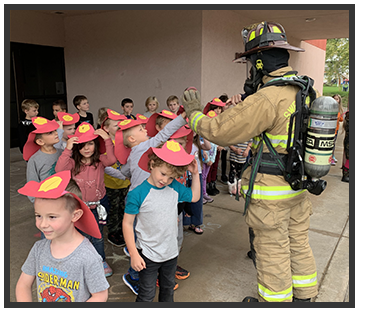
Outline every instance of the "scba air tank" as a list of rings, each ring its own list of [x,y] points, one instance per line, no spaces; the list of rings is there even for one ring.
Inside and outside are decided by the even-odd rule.
[[[305,172],[314,179],[317,179],[325,175],[329,172],[331,165],[332,153],[334,145],[334,141],[337,122],[337,118],[339,110],[339,106],[336,100],[328,96],[322,96],[315,99],[311,105],[309,117],[305,152],[304,161]]]

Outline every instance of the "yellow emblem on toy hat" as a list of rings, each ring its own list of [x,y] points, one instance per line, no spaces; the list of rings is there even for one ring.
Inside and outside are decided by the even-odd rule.
[[[179,152],[181,149],[180,144],[176,142],[171,140],[172,141],[167,141],[166,144],[167,149],[171,150],[173,152]]]
[[[37,117],[34,121],[35,124],[39,125],[43,125],[47,123],[48,122],[47,119],[46,119],[42,117]]]
[[[57,176],[56,176],[52,178],[47,180],[43,183],[41,185],[38,191],[39,192],[41,191],[46,192],[50,190],[56,189],[60,184],[62,182],[62,178]]]
[[[173,115],[173,113],[167,110],[163,110],[162,112],[168,115]]]
[[[82,124],[84,125],[80,125],[79,129],[78,129],[80,133],[85,133],[90,130],[90,126],[86,124]]]
[[[121,114],[113,110],[110,110],[110,113],[117,116],[121,116],[119,115]]]
[[[66,115],[62,117],[63,120],[68,122],[73,120],[73,117],[69,115]]]
[[[132,120],[130,119],[126,119],[128,120],[124,120],[119,123],[119,125],[124,126],[129,124]]]
[[[140,115],[139,118],[143,120],[147,119],[148,118],[142,115]]]
[[[222,101],[218,98],[214,98],[214,101],[216,102],[220,102]]]
[[[212,118],[217,116],[217,115],[214,110],[210,110],[207,114],[208,117]]]

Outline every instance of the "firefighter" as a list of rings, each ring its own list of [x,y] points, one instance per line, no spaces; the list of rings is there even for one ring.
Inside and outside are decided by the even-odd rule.
[[[245,222],[253,230],[254,238],[253,243],[256,254],[257,282],[258,298],[246,297],[243,302],[259,301],[264,302],[282,302],[303,301],[308,302],[318,294],[316,265],[312,251],[308,241],[309,220],[312,213],[312,206],[306,190],[293,190],[283,176],[282,170],[277,167],[266,145],[269,141],[284,162],[288,155],[286,149],[288,141],[288,131],[290,116],[295,110],[295,98],[299,88],[293,85],[260,87],[271,80],[297,74],[288,65],[289,51],[303,52],[303,49],[292,46],[287,42],[284,28],[279,23],[269,22],[262,22],[243,29],[242,34],[246,50],[239,56],[251,64],[250,76],[244,84],[245,99],[215,118],[209,118],[202,113],[199,92],[195,89],[190,88],[185,91],[183,97],[183,104],[188,117],[190,127],[199,135],[217,144],[226,146],[252,139],[253,164],[243,172],[241,192],[246,200],[245,211]],[[251,171],[256,163],[255,158],[260,150],[262,154],[262,160],[269,164],[259,166],[256,176],[250,183]],[[266,138],[267,142],[263,142],[264,134]]]

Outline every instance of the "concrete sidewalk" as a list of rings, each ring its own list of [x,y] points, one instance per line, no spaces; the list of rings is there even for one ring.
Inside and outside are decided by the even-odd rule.
[[[252,262],[246,255],[249,250],[248,228],[242,215],[243,207],[243,198],[238,202],[228,194],[227,187],[217,181],[217,185],[221,193],[214,197],[214,202],[204,205],[204,232],[201,236],[185,229],[183,248],[177,264],[191,272],[190,278],[178,282],[179,286],[175,293],[175,302],[241,302],[245,296],[256,296],[256,271]],[[349,302],[349,184],[341,182],[342,142],[343,137],[340,133],[336,145],[336,156],[338,162],[324,179],[328,182],[327,188],[321,196],[311,195],[313,207],[309,237],[316,261],[319,286],[319,293],[314,302]],[[10,245],[10,301],[15,302],[15,287],[23,264],[32,246],[39,238],[35,236],[39,232],[35,226],[33,207],[29,200],[16,191],[26,183],[26,164],[23,160],[18,148],[12,148],[10,153],[10,240],[4,243]],[[114,247],[106,241],[105,246],[107,260],[115,273],[108,279],[110,285],[108,302],[135,302],[135,296],[123,282],[122,278],[129,266],[129,260],[121,248]],[[35,283],[33,290],[35,296]]]

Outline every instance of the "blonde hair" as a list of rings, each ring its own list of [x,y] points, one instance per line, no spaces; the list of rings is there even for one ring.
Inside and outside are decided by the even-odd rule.
[[[149,111],[148,106],[148,104],[154,101],[154,103],[155,101],[157,106],[156,109],[157,110],[159,106],[159,103],[156,97],[155,96],[151,96],[147,98],[145,102],[145,104],[147,111]]]
[[[32,107],[35,107],[37,109],[39,108],[39,104],[35,101],[30,99],[26,99],[22,101],[21,106],[21,107],[23,111],[28,110]]]
[[[164,123],[165,122],[167,121],[168,122],[172,121],[172,119],[159,115],[158,115],[155,122],[155,125],[157,125],[161,128]]]

